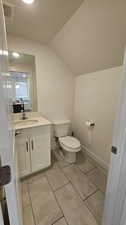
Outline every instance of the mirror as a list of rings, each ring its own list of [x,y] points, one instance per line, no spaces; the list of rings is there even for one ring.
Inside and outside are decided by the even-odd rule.
[[[31,55],[23,54],[18,52],[12,51],[10,51],[8,56],[9,62],[9,71],[12,79],[13,95],[13,112],[15,113],[19,113],[24,111],[27,112],[33,111],[37,111],[37,95],[36,82],[35,63],[35,56]]]

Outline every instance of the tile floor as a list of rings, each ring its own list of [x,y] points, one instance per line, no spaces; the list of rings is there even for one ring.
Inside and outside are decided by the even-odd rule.
[[[101,225],[101,222],[104,204],[104,196],[106,184],[107,177],[103,171],[93,160],[87,157],[85,158],[82,153],[79,153],[77,157],[77,163],[71,165],[64,161],[63,157],[59,154],[59,150],[52,153],[52,166],[47,170],[37,174],[22,181],[22,191],[23,217],[24,225]]]

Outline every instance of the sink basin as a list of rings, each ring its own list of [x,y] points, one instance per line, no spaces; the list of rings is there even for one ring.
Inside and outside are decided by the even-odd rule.
[[[14,124],[17,125],[23,126],[32,125],[38,122],[38,120],[33,120],[35,119],[31,120],[23,120],[15,121]]]

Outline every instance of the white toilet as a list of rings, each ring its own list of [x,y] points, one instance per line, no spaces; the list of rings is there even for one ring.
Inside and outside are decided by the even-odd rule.
[[[64,121],[58,121],[53,122],[54,126],[55,133],[55,137],[57,137],[59,141],[59,143],[63,151],[63,155],[64,155],[66,161],[70,163],[75,163],[76,161],[76,152],[79,152],[81,150],[81,146],[80,142],[76,138],[71,136],[67,136],[69,132],[70,121],[68,120]]]

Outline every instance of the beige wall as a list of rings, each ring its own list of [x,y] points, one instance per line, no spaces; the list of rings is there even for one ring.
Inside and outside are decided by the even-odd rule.
[[[35,56],[36,66],[37,91],[38,101],[38,111],[40,112],[49,119],[51,120],[56,119],[71,119],[72,115],[73,107],[74,85],[74,77],[72,73],[69,69],[51,49],[46,46],[30,41],[15,37],[9,36],[8,38],[8,42],[9,50],[13,50],[21,52],[26,54],[30,54]]]
[[[81,142],[89,151],[89,153],[105,167],[108,167],[109,162],[110,158],[110,150],[112,142],[113,128],[116,113],[121,81],[121,73],[122,67],[118,67],[92,73],[81,75],[75,78],[66,65],[62,61],[59,57],[46,46],[39,45],[34,42],[28,41],[22,39],[9,37],[8,40],[10,50],[14,50],[28,54],[35,55],[36,65],[37,88],[38,102],[38,111],[51,120],[58,119],[71,119],[74,111],[73,119],[73,123],[74,131],[81,141]],[[97,124],[93,131],[89,131],[85,124],[85,120],[92,120]],[[74,91],[74,85],[76,82],[76,88]]]
[[[76,91],[75,95],[74,116],[74,128],[75,132],[80,139],[83,145],[88,149],[91,156],[98,160],[104,167],[108,166],[110,158],[110,154],[112,142],[113,130],[114,122],[117,109],[118,102],[121,82],[121,77],[122,67],[117,67],[115,68],[109,69],[102,71],[97,72],[84,75],[82,75],[76,78]],[[95,128],[91,130],[85,125],[85,121],[92,120],[96,123]]]

